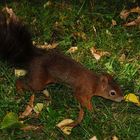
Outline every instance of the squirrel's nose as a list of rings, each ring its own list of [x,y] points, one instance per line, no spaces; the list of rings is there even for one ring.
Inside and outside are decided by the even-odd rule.
[[[124,100],[124,97],[121,97],[121,101]]]

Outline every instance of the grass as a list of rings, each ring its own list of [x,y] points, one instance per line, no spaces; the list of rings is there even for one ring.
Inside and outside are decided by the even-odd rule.
[[[87,0],[80,3],[74,0],[66,4],[59,2],[53,2],[49,5],[45,0],[40,1],[34,0],[30,2],[27,0],[22,0],[19,2],[8,1],[7,4],[12,7],[16,13],[29,27],[33,36],[33,40],[42,45],[45,42],[51,42],[55,41],[59,43],[60,50],[67,54],[66,51],[72,46],[78,46],[78,51],[70,55],[74,59],[80,62],[88,68],[97,72],[106,72],[113,73],[116,79],[122,87],[124,94],[130,93],[131,92],[139,94],[140,90],[140,45],[140,30],[139,26],[135,27],[125,28],[121,26],[123,21],[119,18],[119,13],[126,4],[122,2],[122,5],[118,7],[118,1],[113,3],[106,2],[100,3],[95,1],[95,6],[92,12],[89,10]],[[67,136],[55,127],[58,122],[66,118],[76,118],[78,111],[78,104],[72,95],[71,88],[64,85],[58,84],[49,86],[47,88],[51,94],[52,102],[50,106],[44,108],[39,118],[38,119],[30,118],[26,119],[26,123],[39,124],[43,125],[44,127],[43,131],[32,131],[24,132],[16,128],[9,130],[0,130],[0,136],[2,140],[26,140],[33,140],[37,139],[42,140],[54,140],[58,139],[71,140],[87,140],[96,135],[99,140],[109,140],[114,135],[123,140],[140,140],[140,118],[139,114],[140,108],[131,103],[121,102],[123,103],[117,103],[97,97],[93,97],[94,112],[91,113],[87,111],[83,122],[77,127],[73,129],[71,135]],[[24,110],[28,102],[31,93],[26,92],[24,95],[19,95],[15,89],[15,82],[14,69],[9,67],[8,64],[1,62],[0,66],[0,123],[7,112],[14,112],[18,114]],[[111,53],[111,56],[102,58],[97,62],[90,53],[90,48],[94,46]],[[35,102],[45,102],[45,96],[37,94],[36,97]],[[79,37],[73,37],[74,32],[86,33],[86,39]],[[123,63],[120,63],[119,59],[123,53],[127,56]],[[117,26],[111,28],[111,20],[114,19],[117,21]],[[0,7],[4,7],[3,3]]]

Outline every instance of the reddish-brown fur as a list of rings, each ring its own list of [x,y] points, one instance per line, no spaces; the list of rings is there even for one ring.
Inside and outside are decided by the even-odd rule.
[[[26,90],[36,91],[40,91],[44,89],[48,84],[59,82],[63,82],[70,85],[73,89],[74,93],[74,95],[81,105],[81,106],[86,108],[90,111],[93,109],[91,101],[92,96],[101,96],[101,97],[115,101],[121,101],[123,98],[121,91],[119,87],[114,81],[112,77],[108,74],[106,74],[98,75],[84,67],[84,66],[72,59],[62,54],[52,50],[48,51],[46,54],[39,57],[35,57],[32,61],[31,65],[29,67],[29,71],[26,77],[26,80],[22,79],[17,80],[16,86],[19,91]],[[114,93],[115,90],[115,95],[111,95],[110,93],[111,89]],[[79,119],[81,117],[83,113],[80,113],[84,111],[80,111]],[[78,118],[78,122],[80,122],[79,120]]]
[[[60,53],[53,50],[47,51],[42,50],[36,48],[32,43],[31,36],[26,28],[19,20],[14,13],[14,12],[7,8],[6,7],[5,11],[0,12],[0,58],[6,60],[11,64],[16,67],[24,67],[28,72],[25,78],[18,79],[16,83],[17,90],[20,91],[24,90],[39,91],[43,90],[48,84],[59,82],[63,82],[70,85],[73,89],[74,95],[81,105],[79,116],[77,121],[73,123],[74,126],[81,122],[83,118],[84,113],[83,108],[86,108],[91,111],[93,107],[91,101],[92,96],[98,96],[115,101],[121,101],[123,98],[121,91],[118,85],[116,84],[111,76],[107,74],[98,75],[84,67],[84,66],[72,59]],[[8,13],[9,17],[6,16]],[[61,99],[61,94],[60,97]]]

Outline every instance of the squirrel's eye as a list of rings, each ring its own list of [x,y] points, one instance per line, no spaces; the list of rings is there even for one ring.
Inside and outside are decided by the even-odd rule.
[[[111,90],[110,93],[111,97],[112,96],[116,95],[116,91],[115,90]]]

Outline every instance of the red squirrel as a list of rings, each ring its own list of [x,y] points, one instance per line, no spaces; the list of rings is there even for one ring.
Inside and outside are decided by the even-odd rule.
[[[74,97],[77,99],[81,106],[79,114],[78,120],[71,125],[75,126],[82,121],[84,113],[83,108],[87,108],[90,112],[94,108],[92,107],[91,98],[94,96],[100,96],[104,98],[109,99],[113,101],[119,102],[123,100],[123,96],[120,88],[118,84],[114,81],[112,76],[108,74],[101,74],[99,75],[92,71],[87,69],[83,65],[69,57],[61,53],[54,50],[50,50],[46,51],[38,49],[32,44],[31,37],[28,31],[22,23],[15,17],[14,13],[8,19],[8,23],[6,17],[2,12],[0,15],[0,44],[2,44],[0,47],[0,56],[16,66],[25,67],[27,71],[27,75],[23,78],[18,79],[16,82],[16,87],[18,91],[28,90],[36,92],[37,91],[42,91],[48,84],[60,82],[66,83],[72,87],[74,93]],[[4,37],[6,38],[4,41]]]
[[[70,125],[75,126],[81,122],[83,118],[84,112],[83,113],[83,108],[87,108],[90,112],[94,108],[92,107],[91,98],[94,96],[100,96],[107,99],[118,102],[122,101],[123,99],[122,93],[119,86],[114,81],[112,77],[108,74],[104,74],[98,75],[93,72],[93,71],[89,70],[79,63],[72,59],[60,53],[59,53],[52,50],[46,52],[46,54],[38,57],[34,58],[30,64],[28,73],[26,78],[17,80],[16,85],[18,90],[20,91],[24,90],[39,91],[43,90],[48,84],[60,82],[66,83],[72,87],[74,93],[74,97],[78,100],[82,108],[80,109],[79,116],[78,120]]]

